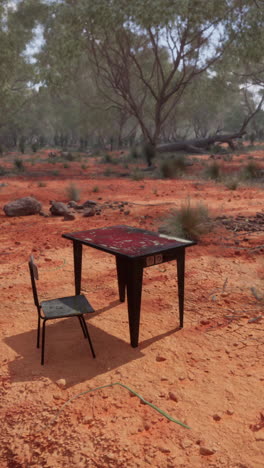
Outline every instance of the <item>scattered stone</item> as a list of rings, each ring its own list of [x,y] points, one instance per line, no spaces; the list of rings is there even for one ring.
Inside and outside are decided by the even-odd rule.
[[[210,448],[203,446],[201,446],[200,449],[200,454],[205,456],[209,456],[214,454],[216,451],[216,450],[212,448],[211,450]]]
[[[124,215],[129,215],[130,214],[130,210],[126,210],[125,212],[124,210]]]
[[[180,442],[180,446],[184,449],[188,448],[192,446],[192,441],[188,439],[184,439]]]
[[[227,409],[226,412],[227,415],[233,415],[234,414],[234,410],[230,409]]]
[[[64,221],[70,221],[76,219],[76,216],[72,213],[66,213],[64,216]]]
[[[221,416],[217,414],[215,414],[214,413],[213,418],[215,421],[220,421],[221,420]]]
[[[95,208],[86,208],[83,214],[83,217],[90,217],[95,215],[96,213],[96,212]]]
[[[88,200],[86,201],[82,204],[83,208],[88,208],[95,207],[97,204],[98,203],[92,200]]]
[[[159,355],[156,356],[156,361],[159,362],[161,362],[166,361],[167,358],[163,356]]]
[[[3,208],[4,211],[7,216],[12,217],[21,216],[25,216],[37,214],[41,211],[42,206],[40,202],[36,199],[33,197],[25,197],[23,198],[17,199],[6,204]]]
[[[60,379],[59,379],[55,382],[59,388],[65,388],[66,386],[66,380],[62,378]]]
[[[169,393],[169,399],[173,401],[178,402],[178,397],[174,394],[176,393],[170,392]]]
[[[68,205],[68,207],[76,209],[79,209],[77,208],[81,206],[82,207],[83,207],[82,205],[78,205],[78,203],[76,201],[72,200],[70,201],[69,201],[67,205]]]
[[[50,201],[51,206],[50,209],[51,214],[55,216],[64,216],[69,213],[69,212],[68,208],[66,204],[62,202]]]
[[[49,218],[49,215],[43,211],[41,210],[39,213],[39,215],[47,218],[48,216]]]

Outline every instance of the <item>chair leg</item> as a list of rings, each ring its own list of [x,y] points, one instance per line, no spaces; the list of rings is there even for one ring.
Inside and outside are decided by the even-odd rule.
[[[38,317],[38,323],[37,338],[37,348],[41,347],[40,346],[40,317]]]
[[[79,321],[83,332],[84,338],[87,338],[86,333],[82,319],[83,318],[82,316],[78,316]]]
[[[46,320],[43,320],[42,331],[42,346],[41,361],[41,365],[44,365],[44,358],[45,342],[45,328]]]
[[[93,358],[95,358],[96,357],[92,343],[88,330],[87,325],[85,321],[84,317],[82,317],[83,323],[86,333],[87,338],[89,342],[90,347]]]

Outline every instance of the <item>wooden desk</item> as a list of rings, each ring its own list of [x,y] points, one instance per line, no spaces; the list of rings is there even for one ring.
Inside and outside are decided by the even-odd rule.
[[[117,225],[115,226],[63,234],[62,237],[72,240],[73,244],[75,284],[76,295],[80,294],[81,286],[82,256],[82,246],[86,245],[106,252],[116,256],[116,261],[119,295],[120,301],[124,303],[127,290],[128,313],[131,347],[138,347],[140,319],[140,314],[142,287],[143,269],[152,265],[159,264],[173,260],[177,261],[178,296],[179,304],[179,313],[180,327],[183,327],[184,309],[184,282],[185,260],[185,248],[195,244],[195,242],[182,239],[178,239],[154,232],[123,225]]]

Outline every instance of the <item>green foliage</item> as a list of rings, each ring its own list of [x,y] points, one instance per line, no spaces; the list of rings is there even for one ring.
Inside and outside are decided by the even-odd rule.
[[[67,162],[63,164],[64,169],[65,168],[69,168],[70,167],[69,162],[68,164]]]
[[[182,175],[182,174],[186,169],[186,164],[185,157],[182,155],[177,155],[172,158],[166,159],[161,162],[160,166],[160,170],[162,177],[167,178],[173,178]]]
[[[82,164],[81,167],[83,170],[86,170],[88,166],[86,165],[88,164]]]
[[[100,189],[99,188],[97,185],[93,187],[92,192],[94,193],[98,193]]]
[[[38,187],[43,188],[41,187],[45,187],[48,185],[44,182],[39,182],[38,185]]]
[[[80,191],[72,182],[66,189],[66,193],[69,200],[70,201],[74,201],[78,202],[80,199]]]
[[[239,184],[239,179],[237,177],[231,176],[229,177],[227,177],[225,183],[226,188],[228,188],[230,190],[236,190],[238,188]]]
[[[213,162],[206,167],[204,173],[205,177],[216,181],[219,180],[220,176],[220,167],[218,163],[217,162]]]
[[[259,178],[261,174],[261,169],[259,165],[254,161],[253,160],[249,162],[248,163],[243,169],[242,168],[241,175],[242,179],[249,181],[251,180],[255,180]]]
[[[140,169],[136,168],[132,171],[131,175],[131,179],[137,181],[139,181],[144,179],[144,175]]]
[[[25,167],[23,161],[21,159],[17,158],[14,161],[14,165],[15,169],[19,171],[19,172],[23,172],[25,171]]]
[[[0,176],[3,176],[7,174],[8,172],[6,168],[2,166],[0,166]]]
[[[33,152],[36,152],[38,148],[38,144],[35,142],[31,144],[31,148]]]
[[[173,236],[194,240],[198,240],[202,234],[209,233],[213,226],[212,222],[209,216],[208,209],[202,202],[194,206],[191,206],[190,200],[188,200],[182,204],[180,208],[172,211],[169,217],[165,220],[164,224],[160,227],[160,231]]]

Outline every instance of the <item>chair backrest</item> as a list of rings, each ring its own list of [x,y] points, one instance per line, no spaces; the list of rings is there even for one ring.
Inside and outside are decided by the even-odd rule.
[[[39,279],[38,273],[38,269],[35,263],[34,264],[34,259],[33,255],[31,255],[28,262],[30,273],[32,289],[34,300],[34,302],[39,312],[40,310],[40,306],[38,298],[36,283],[36,281],[34,281]]]

